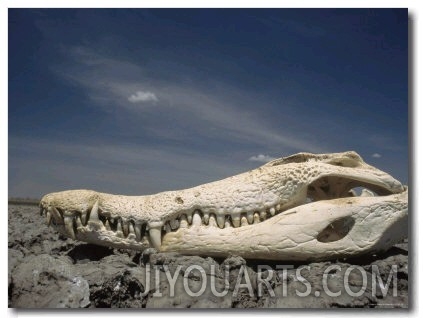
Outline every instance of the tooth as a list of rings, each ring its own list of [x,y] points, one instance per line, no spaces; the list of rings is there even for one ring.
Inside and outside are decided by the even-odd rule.
[[[186,215],[182,215],[180,219],[180,228],[186,228],[188,227],[188,223],[187,220]]]
[[[226,219],[224,224],[224,228],[228,228],[231,227],[231,221],[230,223],[229,219]]]
[[[50,207],[48,211],[52,214],[52,215],[57,221],[60,217],[61,219],[61,215],[58,210],[54,207]]]
[[[223,215],[217,215],[216,217],[217,223],[219,227],[220,228],[224,228],[225,222],[225,216]]]
[[[111,229],[111,231],[115,232],[116,231],[117,223],[117,219],[116,219],[112,217],[111,217],[109,218],[108,219],[108,223]]]
[[[141,240],[141,229],[142,225],[140,224],[136,224],[135,227],[134,231],[135,230],[136,239],[139,241]]]
[[[98,200],[97,200],[94,205],[90,213],[89,221],[99,221],[98,212]]]
[[[111,228],[109,220],[110,219],[106,219],[105,226],[105,228],[109,231],[111,231]]]
[[[136,236],[133,224],[131,223],[133,222],[129,222],[128,229],[128,239],[134,240],[135,238],[136,240]]]
[[[129,233],[129,227],[128,220],[126,218],[122,218],[122,228],[124,236],[127,237]]]
[[[83,225],[87,225],[87,217],[88,213],[86,212],[84,213],[82,213],[81,216],[81,221]]]
[[[124,237],[123,234],[122,224],[120,219],[118,219],[117,222],[117,227],[116,236],[120,237]]]
[[[129,222],[129,227],[128,225],[129,230],[129,234],[135,234],[135,230],[133,225],[132,222]]]
[[[276,210],[279,211],[281,210],[281,204],[279,204],[276,206]]]
[[[40,216],[42,216],[44,211],[44,209],[41,205],[40,207]]]
[[[245,226],[249,224],[247,219],[244,215],[241,219],[241,226]]]
[[[209,222],[208,225],[210,226],[217,227],[216,218],[214,214],[211,214],[209,218]]]
[[[199,212],[195,212],[193,216],[192,223],[192,225],[199,226],[202,224],[201,216],[200,216]]]
[[[77,229],[81,227],[83,227],[83,225],[81,221],[80,217],[76,217],[75,221],[76,223],[76,227]]]
[[[209,224],[209,215],[208,213],[204,213],[203,220],[204,224],[207,225]]]
[[[260,223],[260,217],[258,212],[254,213],[254,221],[253,223],[255,224]]]
[[[247,212],[247,219],[249,224],[252,224],[254,220],[254,213],[252,212]]]
[[[270,210],[270,215],[273,216],[275,215],[276,211],[274,207],[270,208],[269,212]]]
[[[48,210],[46,214],[47,220],[47,225],[50,226],[52,218],[52,216],[50,212]]]
[[[159,227],[154,227],[149,229],[149,236],[151,245],[158,251],[160,250],[161,242],[161,226]]]
[[[98,216],[98,201],[96,201],[96,202],[91,210],[89,217],[88,219],[87,217],[87,225],[88,223],[90,227],[95,229],[98,230],[105,230],[105,226],[104,226],[103,222],[101,222]]]
[[[265,221],[267,216],[266,211],[260,211],[260,219],[264,221],[264,219]]]
[[[233,216],[232,217],[232,222],[234,227],[240,227],[240,221],[241,223],[240,216],[241,215],[235,215]]]
[[[73,217],[67,216],[64,217],[65,228],[67,233],[71,238],[75,240],[75,235],[73,225]]]
[[[192,218],[193,220],[192,214],[187,214],[187,220],[189,224],[192,224]]]

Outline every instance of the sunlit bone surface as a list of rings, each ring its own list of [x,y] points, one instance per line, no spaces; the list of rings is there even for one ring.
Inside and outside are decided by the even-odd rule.
[[[142,250],[152,247],[159,251],[179,252],[184,254],[222,257],[237,255],[247,258],[279,260],[325,260],[384,251],[407,236],[408,198],[407,188],[388,174],[364,162],[357,153],[351,151],[342,153],[322,154],[301,153],[274,160],[256,169],[221,180],[182,190],[163,192],[152,195],[138,196],[115,195],[86,190],[73,190],[47,194],[40,200],[41,214],[46,217],[47,223],[63,234],[74,239],[110,247]]]

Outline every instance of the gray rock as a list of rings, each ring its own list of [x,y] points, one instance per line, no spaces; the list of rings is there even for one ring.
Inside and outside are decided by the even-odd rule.
[[[28,258],[27,262],[23,262],[16,266],[12,275],[13,290],[12,297],[13,306],[19,308],[80,308],[87,307],[90,303],[89,297],[90,295],[88,282],[76,273],[69,259],[65,257],[55,258],[46,254],[42,254]]]

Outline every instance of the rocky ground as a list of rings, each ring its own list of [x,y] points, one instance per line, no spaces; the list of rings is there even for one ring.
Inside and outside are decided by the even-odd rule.
[[[408,242],[398,244],[382,255],[372,255],[364,258],[304,264],[245,260],[236,256],[220,259],[195,256],[186,256],[168,253],[144,254],[131,251],[115,250],[68,239],[47,227],[36,206],[10,204],[9,209],[9,238],[8,247],[9,307],[22,308],[92,308],[97,307],[158,308],[299,308],[362,307],[373,308],[408,307]],[[381,284],[373,284],[372,277],[376,283],[381,279]]]

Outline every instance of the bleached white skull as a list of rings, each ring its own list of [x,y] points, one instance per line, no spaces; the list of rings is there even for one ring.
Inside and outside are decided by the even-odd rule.
[[[388,174],[367,164],[355,151],[329,154],[318,154],[302,153],[274,160],[256,169],[218,181],[187,189],[142,196],[128,196],[108,194],[87,190],[73,190],[47,194],[41,199],[41,213],[46,215],[48,224],[67,236],[79,240],[113,247],[140,250],[152,247],[159,251],[170,251],[184,254],[218,256],[238,255],[246,258],[284,260],[322,260],[353,256],[385,250],[408,236],[408,189]],[[358,197],[354,189],[364,189]]]

